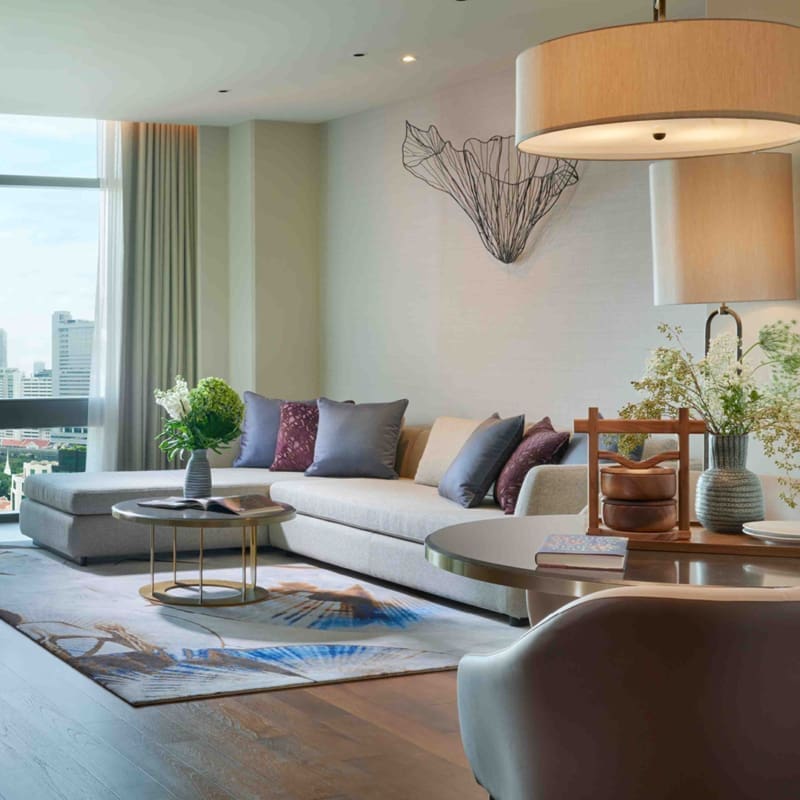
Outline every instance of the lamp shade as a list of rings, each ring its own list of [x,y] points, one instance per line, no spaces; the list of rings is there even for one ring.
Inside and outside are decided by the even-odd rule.
[[[783,153],[759,153],[663,161],[650,164],[651,223],[654,273],[655,305],[736,302],[795,299],[796,279],[791,155]]]
[[[541,155],[590,160],[662,159],[753,151],[781,146],[800,139],[800,28],[780,23],[726,19],[668,20],[593,30],[544,42],[521,53],[516,61],[516,143],[521,150]]]

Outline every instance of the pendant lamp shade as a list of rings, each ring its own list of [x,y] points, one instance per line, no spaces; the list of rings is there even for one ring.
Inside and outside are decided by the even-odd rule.
[[[770,22],[727,19],[666,20],[593,30],[544,42],[519,54],[516,65],[516,143],[521,150],[539,155],[590,160],[652,160],[744,152],[776,147],[800,140],[800,27]]]
[[[651,223],[653,251],[655,305],[783,300],[796,298],[796,278],[791,155],[783,153],[760,153],[661,161],[650,165]]]

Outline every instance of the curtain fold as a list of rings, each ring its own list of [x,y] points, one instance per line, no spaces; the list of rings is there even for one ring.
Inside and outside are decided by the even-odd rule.
[[[122,123],[125,250],[124,304],[122,326],[119,450],[118,462],[121,469],[157,469],[169,466],[166,456],[159,451],[154,437],[161,431],[162,415],[153,398],[153,389],[169,387],[179,373],[192,385],[196,379],[196,127],[145,123]]]
[[[121,122],[99,121],[98,126],[98,173],[100,180],[100,213],[98,261],[95,310],[95,321],[88,415],[87,471],[115,470],[118,465],[118,444],[122,302],[122,290],[124,263],[124,247]]]
[[[121,268],[114,274],[119,283],[120,303],[108,317],[116,324],[118,343],[106,334],[105,363],[110,363],[110,341],[117,351],[116,410],[111,412],[112,393],[107,391],[103,421],[100,451],[106,454],[100,463],[104,469],[157,469],[171,466],[154,441],[162,426],[161,414],[153,399],[153,389],[169,387],[179,373],[191,384],[196,382],[197,341],[196,296],[196,127],[190,126],[124,122],[107,124],[119,125],[121,223],[113,230],[122,251]],[[112,265],[109,259],[104,266],[108,271]]]

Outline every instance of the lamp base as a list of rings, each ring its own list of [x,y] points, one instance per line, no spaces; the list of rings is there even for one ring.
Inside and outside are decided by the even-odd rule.
[[[712,324],[715,318],[719,316],[729,316],[733,318],[736,325],[737,347],[737,362],[742,361],[743,349],[742,341],[743,337],[743,325],[741,317],[735,310],[731,308],[723,301],[719,308],[711,312],[706,320],[705,329],[705,355],[708,355],[711,342],[711,334]],[[709,436],[707,432],[704,437],[704,470],[708,470],[709,466]]]

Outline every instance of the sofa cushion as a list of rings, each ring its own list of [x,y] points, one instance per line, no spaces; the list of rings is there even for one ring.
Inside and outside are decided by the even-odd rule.
[[[385,403],[369,403],[357,404],[341,403],[322,397],[318,399],[319,423],[314,452],[314,462],[306,471],[306,475],[317,477],[367,477],[391,479],[396,478],[395,464],[403,416],[408,405],[408,399]]]
[[[425,449],[420,460],[414,479],[418,483],[430,486],[438,486],[443,476],[472,434],[485,420],[440,416],[435,420],[430,432]],[[499,414],[494,414],[491,418],[499,418]]]
[[[74,515],[109,514],[112,505],[123,500],[183,495],[184,470],[162,470],[83,473],[56,473],[30,476],[25,480],[24,491],[28,499]],[[268,486],[278,480],[284,481],[302,477],[302,473],[273,473],[265,469],[231,468],[212,469],[212,485],[214,494],[225,495],[255,493],[263,493]]]
[[[244,391],[245,410],[240,443],[240,451],[234,462],[234,467],[261,468],[269,468],[274,459],[279,428],[282,399],[268,398],[252,391]],[[307,401],[297,401],[309,405],[316,406],[316,399]]]
[[[431,429],[430,425],[403,425],[399,441],[395,468],[401,478],[414,478],[420,461],[427,444]]]
[[[364,530],[390,535],[422,543],[428,535],[443,527],[459,523],[503,516],[503,511],[493,504],[487,504],[471,509],[464,509],[444,498],[440,497],[436,488],[414,483],[413,479],[403,478],[393,481],[359,478],[330,478],[323,480],[309,478],[275,483],[271,488],[271,495],[274,500],[291,504],[302,514],[339,523]]]
[[[275,459],[270,467],[274,471],[305,471],[313,461],[319,415],[318,406],[304,403],[286,402],[281,405],[280,423],[275,450]]]
[[[524,416],[520,415],[502,420],[489,419],[472,434],[442,478],[439,487],[439,494],[467,508],[475,507],[482,502],[504,465],[521,441],[524,429]]]
[[[502,469],[495,483],[494,498],[507,514],[513,514],[520,490],[527,474],[533,467],[543,464],[557,463],[568,444],[571,435],[565,431],[555,431],[549,417],[545,417],[536,424],[528,428],[522,441]]]

